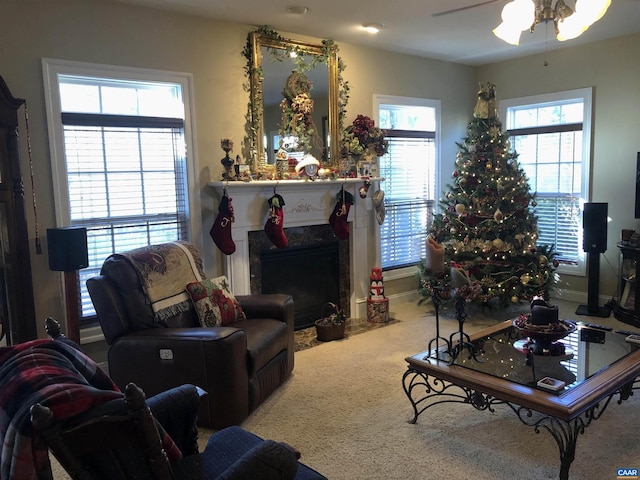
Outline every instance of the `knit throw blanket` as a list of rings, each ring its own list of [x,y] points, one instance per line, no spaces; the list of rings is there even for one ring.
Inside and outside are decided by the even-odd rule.
[[[12,346],[0,348],[0,478],[4,480],[32,480],[50,469],[47,447],[33,430],[30,417],[30,407],[38,402],[51,409],[56,419],[63,420],[86,411],[92,407],[115,398],[122,398],[122,394],[113,382],[90,358],[69,344],[59,341],[40,339]]]
[[[201,281],[204,277],[202,260],[196,248],[190,243],[178,241],[159,245],[144,247],[119,255],[127,259],[137,271],[142,285],[151,303],[156,321],[163,323],[166,319],[189,310],[192,305],[185,286],[190,282]]]

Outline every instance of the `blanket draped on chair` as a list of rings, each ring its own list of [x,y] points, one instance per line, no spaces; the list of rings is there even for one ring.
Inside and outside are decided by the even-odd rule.
[[[156,320],[161,323],[166,319],[189,310],[192,306],[190,298],[186,291],[186,284],[203,280],[204,274],[202,260],[198,251],[190,243],[178,241],[164,244],[144,247],[121,254],[113,254],[112,257],[120,257],[126,259],[134,268],[138,274],[143,288],[150,301]]]
[[[33,479],[50,468],[46,445],[33,432],[30,416],[30,406],[39,403],[50,408],[55,417],[62,420],[86,411],[94,406],[115,398],[122,398],[122,394],[108,376],[87,356],[69,344],[59,341],[41,339],[7,347],[0,347],[0,477],[4,480],[26,480]]]

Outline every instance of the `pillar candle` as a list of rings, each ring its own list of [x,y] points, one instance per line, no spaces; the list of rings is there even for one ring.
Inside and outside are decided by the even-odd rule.
[[[445,249],[441,244],[437,243],[435,239],[430,235],[428,235],[426,243],[426,268],[430,270],[435,273],[440,273],[444,271],[444,257]]]

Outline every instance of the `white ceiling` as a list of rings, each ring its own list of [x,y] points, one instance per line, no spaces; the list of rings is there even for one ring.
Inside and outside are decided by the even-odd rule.
[[[506,0],[403,0],[388,1],[376,0],[116,0],[121,2],[180,12],[227,21],[258,26],[265,25],[277,31],[308,35],[319,38],[330,38],[337,41],[470,65],[480,65],[584,43],[640,32],[640,0],[613,0],[605,16],[576,39],[559,43],[555,38],[552,24],[539,25],[533,33],[523,32],[519,46],[511,46],[495,37],[490,31],[500,23],[500,13]],[[363,23],[383,23],[383,28],[377,36],[366,33],[360,28]],[[292,5],[308,6],[308,14],[301,16],[288,13],[286,8]],[[477,6],[445,15],[432,16],[439,13],[473,5]],[[573,2],[568,0],[567,4],[573,7]]]

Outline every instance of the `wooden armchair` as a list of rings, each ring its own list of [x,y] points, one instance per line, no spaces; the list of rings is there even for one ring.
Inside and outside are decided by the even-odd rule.
[[[274,479],[321,479],[326,478],[299,462],[297,452],[285,444],[262,439],[238,427],[230,427],[211,436],[203,453],[198,453],[188,446],[183,452],[155,418],[146,402],[143,391],[131,382],[126,386],[124,400],[126,412],[112,415],[99,415],[76,422],[58,422],[47,407],[37,404],[31,407],[32,423],[60,463],[74,480],[155,479],[161,480],[184,479],[245,479],[249,478]],[[172,415],[184,413],[185,409],[172,405]],[[197,406],[192,411],[197,413]]]

